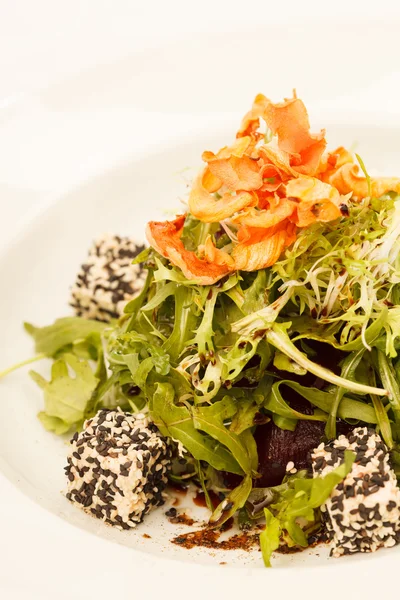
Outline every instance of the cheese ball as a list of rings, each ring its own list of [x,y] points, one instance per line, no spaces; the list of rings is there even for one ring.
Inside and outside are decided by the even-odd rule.
[[[126,303],[143,287],[146,271],[138,264],[132,265],[132,261],[138,254],[144,250],[144,246],[136,244],[131,238],[114,235],[105,235],[95,240],[89,251],[88,257],[78,272],[76,280],[71,290],[71,297],[70,304],[74,309],[77,316],[108,322],[112,319],[120,317]]]
[[[312,463],[314,476],[324,476],[343,462],[345,450],[351,450],[357,455],[351,471],[346,477],[334,490],[329,499],[321,509],[325,519],[327,529],[333,544],[331,555],[335,557],[358,552],[373,552],[382,547],[391,547],[400,541],[400,492],[394,471],[390,468],[388,448],[374,430],[365,427],[355,429],[347,437],[343,435],[336,440],[325,445],[321,443],[312,454]]]
[[[108,524],[127,530],[136,526],[153,508],[164,504],[167,476],[171,468],[172,448],[171,442],[162,436],[155,425],[143,413],[135,415],[117,410],[100,410],[95,417],[86,421],[82,432],[75,434],[70,443],[68,458],[68,464],[65,468],[67,479],[67,499]]]

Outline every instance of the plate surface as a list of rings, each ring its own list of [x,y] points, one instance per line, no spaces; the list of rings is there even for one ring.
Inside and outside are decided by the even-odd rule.
[[[0,315],[8,315],[1,328],[0,369],[33,354],[32,343],[22,330],[22,320],[42,325],[68,313],[68,289],[93,237],[105,231],[129,234],[141,241],[146,220],[165,216],[165,210],[180,209],[192,172],[200,166],[200,154],[205,148],[215,150],[232,139],[239,119],[255,92],[263,90],[277,100],[293,82],[302,85],[316,110],[310,111],[314,127],[325,126],[330,147],[355,144],[371,173],[394,174],[400,172],[399,119],[392,117],[386,126],[383,115],[345,110],[343,96],[335,103],[343,109],[332,109],[335,80],[331,77],[321,96],[305,61],[315,57],[314,68],[323,60],[304,41],[304,27],[292,27],[285,37],[286,48],[299,49],[300,75],[289,64],[282,77],[274,63],[273,75],[260,77],[258,70],[243,58],[243,48],[249,48],[250,34],[230,47],[228,38],[211,40],[206,52],[211,66],[214,51],[230,48],[232,63],[241,57],[245,81],[231,106],[236,116],[201,111],[223,111],[229,100],[231,90],[220,91],[215,104],[204,90],[195,94],[195,78],[190,68],[199,71],[205,50],[189,45],[184,61],[181,48],[174,47],[161,58],[157,54],[99,69],[43,92],[22,106],[10,110],[1,121],[0,156],[4,171],[0,188],[8,202],[36,211],[32,201],[47,199],[50,207],[42,211],[0,256]],[[311,576],[315,590],[321,588],[324,599],[333,591],[326,588],[326,579],[339,578],[349,590],[366,569],[391,575],[399,558],[400,549],[340,560],[329,560],[323,549],[275,559],[276,570],[264,571],[259,553],[210,553],[202,549],[186,551],[171,544],[170,539],[181,531],[167,522],[163,508],[150,516],[135,532],[120,533],[102,525],[69,504],[62,495],[66,443],[45,432],[35,417],[42,404],[41,394],[23,369],[0,383],[0,469],[12,482],[41,508],[30,509],[40,527],[53,527],[61,532],[70,531],[73,542],[83,547],[88,555],[110,554],[126,568],[133,563],[144,574],[150,575],[154,568],[168,580],[197,578],[199,591],[205,578],[215,591],[224,589],[254,591],[266,585],[278,593],[282,585],[300,597],[302,581],[305,593]],[[165,107],[168,117],[158,111],[154,83],[158,73],[166,86]],[[349,91],[359,94],[367,75],[363,65],[354,77],[346,70]],[[371,45],[365,32],[357,32],[353,40],[367,54]],[[67,564],[70,559],[65,549],[58,547],[60,564]],[[272,48],[283,41],[271,30],[268,40]],[[259,56],[268,46],[259,36],[255,47]],[[210,66],[213,85],[218,86],[218,68]],[[182,73],[185,68],[192,85],[182,86]],[[371,577],[370,591],[379,584],[381,578]],[[48,364],[34,367],[47,375]],[[333,45],[327,44],[327,54],[333,59]],[[173,71],[180,55],[179,76]],[[83,572],[76,577],[79,584],[83,579]],[[389,45],[396,38],[388,35]],[[236,70],[230,65],[228,74]]]
[[[163,218],[172,211],[181,210],[192,175],[200,165],[201,150],[206,147],[217,148],[232,137],[232,131],[228,129],[216,136],[213,132],[176,145],[173,150],[162,151],[139,160],[128,161],[93,179],[59,199],[35,221],[17,243],[0,259],[0,280],[5,282],[0,309],[2,314],[12,314],[12,318],[3,323],[0,364],[4,365],[31,355],[33,346],[20,327],[23,320],[42,325],[50,323],[55,317],[71,314],[68,304],[69,287],[92,239],[103,232],[127,233],[141,242],[146,221],[155,218]],[[165,555],[180,561],[208,564],[226,563],[237,568],[263,568],[259,552],[230,551],[226,552],[201,549],[186,550],[170,543],[171,538],[190,529],[186,526],[172,526],[164,516],[165,509],[156,510],[133,532],[119,532],[85,515],[67,502],[61,493],[65,485],[63,469],[67,447],[65,441],[45,432],[35,417],[42,404],[42,394],[30,379],[26,368],[8,377],[1,385],[1,411],[8,418],[0,420],[0,447],[1,463],[6,473],[28,495],[48,510],[79,527],[113,542],[160,557]],[[384,128],[345,126],[332,123],[329,127],[329,139],[332,147],[340,142],[347,146],[356,146],[366,162],[382,172],[391,164],[400,163],[400,150],[393,135]],[[304,566],[317,568],[327,563],[334,569],[338,562],[327,558],[326,548],[319,547],[313,551],[287,556],[276,555],[275,566]],[[189,502],[187,514],[202,519],[206,518],[206,512]],[[373,558],[356,556],[347,562],[370,562]],[[41,364],[34,367],[45,375],[49,374],[48,364]],[[143,538],[144,533],[152,537]]]

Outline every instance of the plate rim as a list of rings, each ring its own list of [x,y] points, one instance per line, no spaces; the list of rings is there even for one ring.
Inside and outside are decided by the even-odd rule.
[[[218,578],[222,573],[229,573],[230,578],[237,568],[228,564],[222,571],[217,562],[209,565],[197,565],[193,562],[183,563],[177,558],[171,558],[149,554],[135,548],[128,547],[81,528],[78,524],[67,521],[61,515],[49,510],[19,488],[12,474],[12,469],[1,456],[0,459],[1,468],[0,475],[5,478],[23,498],[36,508],[43,519],[56,519],[57,527],[74,528],[76,538],[86,538],[88,544],[95,543],[107,546],[112,542],[114,551],[121,556],[132,558],[134,553],[136,559],[141,561],[151,567],[168,564],[172,571],[179,570],[184,565],[185,570],[193,568],[197,571],[218,572]],[[57,210],[59,205],[66,201],[70,195],[100,176],[105,176],[114,169],[113,165],[108,170],[103,170],[98,176],[94,175],[84,181],[72,186],[60,193],[51,195],[44,205],[32,211],[31,217],[18,228],[0,251],[0,265],[7,260],[8,255],[23,242],[24,237],[32,230],[39,228],[42,220],[47,214]],[[269,577],[280,579],[282,573],[291,572],[297,577],[301,574],[313,574],[316,580],[322,580],[326,569],[326,576],[332,575],[334,565],[324,564],[320,566],[311,565],[300,565],[283,566],[269,571]],[[325,119],[328,123],[328,127],[335,124],[346,125],[343,119],[346,113],[349,125],[354,117],[351,111],[333,111],[329,119]],[[134,159],[135,163],[164,152],[171,145],[171,140],[165,140],[163,146],[149,150]],[[258,568],[248,567],[239,570],[240,576],[249,571],[252,578],[265,577],[265,570]],[[387,555],[379,553],[368,560],[369,567],[387,560]],[[346,568],[356,570],[363,569],[365,559],[356,562],[350,561]],[[393,129],[393,124],[389,119],[382,125],[374,123],[374,127],[380,129],[384,127]],[[186,137],[177,136],[177,143],[184,145]],[[227,124],[231,122],[230,118],[220,129],[222,134],[226,130]],[[132,161],[128,159],[118,166],[122,166]],[[365,121],[365,113],[363,113],[361,122]],[[400,129],[400,119],[396,127]],[[325,117],[328,111],[324,111]],[[206,137],[203,132],[202,137]]]

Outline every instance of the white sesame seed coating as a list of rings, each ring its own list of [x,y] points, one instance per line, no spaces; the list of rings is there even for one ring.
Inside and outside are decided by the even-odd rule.
[[[136,526],[151,509],[164,503],[164,492],[167,482],[167,475],[171,466],[172,447],[169,441],[161,435],[153,423],[142,414],[124,413],[120,409],[112,411],[100,410],[94,418],[85,422],[83,431],[79,434],[75,434],[71,441],[66,470],[68,481],[66,494],[68,499],[96,517],[122,529],[129,529]]]
[[[342,463],[346,449],[351,450],[357,455],[351,471],[342,482],[333,491],[330,498],[321,509],[325,517],[327,529],[333,542],[331,554],[336,557],[357,552],[373,552],[382,547],[391,547],[400,541],[400,492],[395,475],[389,464],[389,453],[381,438],[371,429],[363,428],[355,428],[349,436],[342,436],[328,445],[321,444],[312,454],[312,463],[314,476],[324,476]]]
[[[71,290],[71,298],[70,303],[78,316],[105,321],[121,316],[126,303],[142,288],[146,273],[141,265],[132,265],[132,260],[144,249],[144,245],[137,245],[131,238],[112,235],[105,235],[95,240],[91,248],[86,261],[81,267],[77,275],[76,281]]]

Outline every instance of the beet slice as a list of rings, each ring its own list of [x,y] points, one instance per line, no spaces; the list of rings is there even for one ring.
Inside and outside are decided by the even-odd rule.
[[[287,463],[292,461],[297,470],[311,467],[310,458],[310,452],[321,443],[324,438],[325,423],[320,421],[298,420],[295,431],[282,430],[271,421],[266,424],[258,425],[255,432],[255,438],[257,446],[259,459],[259,472],[261,477],[253,481],[254,487],[271,487],[280,484],[285,476]],[[313,360],[336,373],[340,374],[339,364],[344,355],[331,346],[311,340],[307,340],[308,345],[315,351],[316,355]],[[314,408],[311,404],[291,388],[284,386],[284,400],[294,409],[304,414],[313,414]],[[326,383],[310,373],[300,376],[287,373],[287,378],[306,386],[321,388]],[[241,477],[230,474],[224,474],[224,480],[227,486],[232,488],[240,483]],[[346,434],[354,427],[338,420],[337,425],[337,435]]]
[[[279,485],[285,476],[287,463],[292,461],[297,470],[304,469],[310,467],[310,452],[322,442],[324,435],[325,423],[318,421],[298,420],[295,431],[282,430],[271,421],[264,425],[258,426],[255,435],[259,458],[259,472],[262,477],[254,481],[255,487],[268,487]],[[310,403],[302,398],[289,388],[285,389],[285,400],[296,410],[304,414],[313,414],[313,408]],[[337,421],[337,435],[346,434],[353,428],[348,423]]]
[[[297,469],[307,468],[309,464],[308,456],[310,451],[318,445],[322,439],[324,431],[324,423],[312,421],[299,421],[294,431],[283,430],[278,427],[272,422],[258,428],[255,436],[259,455],[259,471],[261,478],[254,481],[255,487],[268,487],[279,485],[285,476],[287,463],[292,461]]]

